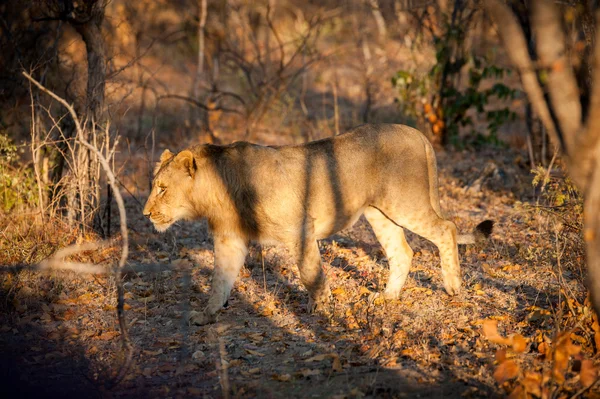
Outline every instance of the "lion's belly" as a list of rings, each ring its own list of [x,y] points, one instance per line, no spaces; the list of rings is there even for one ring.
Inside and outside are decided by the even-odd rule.
[[[349,215],[337,215],[333,214],[327,215],[320,215],[320,217],[316,217],[314,221],[314,233],[316,239],[324,239],[342,230],[350,227],[354,225],[363,213],[365,208],[363,207],[354,213]]]
[[[334,184],[327,173],[323,173],[326,177],[311,185],[312,192],[308,202],[308,212],[312,220],[315,238],[322,239],[352,226],[359,218],[370,203],[372,182],[365,178],[359,173],[355,173],[351,177],[347,170],[339,169]]]

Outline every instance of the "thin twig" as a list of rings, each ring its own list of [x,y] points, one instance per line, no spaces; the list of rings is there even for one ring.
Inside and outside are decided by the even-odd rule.
[[[570,399],[575,399],[582,395],[596,386],[600,381],[600,376],[598,377],[597,377],[593,383],[588,386],[581,389],[572,396],[571,395]]]
[[[0,274],[11,273],[16,273],[24,271],[37,272],[71,272],[79,274],[106,275],[112,272],[106,265],[101,265],[86,263],[65,261],[64,258],[51,258],[35,264],[24,264],[0,265]],[[122,274],[135,273],[161,273],[165,271],[185,271],[185,269],[176,265],[154,264],[129,263],[124,266]],[[81,249],[85,251],[90,249]]]
[[[243,115],[239,110],[233,109],[220,106],[215,107],[211,107],[201,102],[189,97],[181,95],[173,94],[166,94],[157,97],[156,101],[157,105],[161,100],[166,99],[176,99],[188,102],[189,103],[208,112],[213,112],[220,111],[233,113]]]

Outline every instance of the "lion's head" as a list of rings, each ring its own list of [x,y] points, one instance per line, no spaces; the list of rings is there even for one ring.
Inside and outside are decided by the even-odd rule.
[[[143,213],[154,225],[157,231],[164,232],[174,223],[183,219],[191,219],[196,215],[192,201],[197,166],[194,154],[189,150],[185,150],[175,155],[167,149],[163,153],[155,169],[155,174],[150,195],[144,208]]]

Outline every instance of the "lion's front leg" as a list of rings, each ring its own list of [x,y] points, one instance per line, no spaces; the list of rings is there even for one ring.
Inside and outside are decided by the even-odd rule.
[[[327,312],[331,294],[329,286],[322,268],[320,252],[316,240],[311,239],[295,245],[297,261],[300,273],[300,277],[302,282],[309,292],[309,311],[317,310],[315,311]]]
[[[214,241],[215,262],[210,295],[207,305],[202,312],[191,312],[190,319],[191,323],[197,325],[203,325],[215,322],[218,313],[229,297],[231,290],[240,270],[244,263],[248,250],[245,241],[237,237],[219,237],[215,236]]]

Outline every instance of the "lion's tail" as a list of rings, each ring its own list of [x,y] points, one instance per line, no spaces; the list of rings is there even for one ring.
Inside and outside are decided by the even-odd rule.
[[[433,209],[441,219],[445,219],[444,215],[440,207],[439,190],[437,163],[434,151],[432,146],[425,136],[421,134],[425,149],[428,171],[430,202]],[[480,243],[488,239],[492,232],[494,224],[494,221],[490,220],[485,220],[476,226],[472,233],[464,234],[459,234],[457,238],[457,243],[461,245]]]
[[[476,226],[472,233],[466,234],[462,234],[458,235],[457,239],[457,243],[460,245],[473,244],[482,242],[489,238],[492,232],[494,224],[494,221],[490,220],[485,220]]]
[[[432,207],[437,214],[440,218],[444,219],[444,215],[442,211],[440,206],[439,189],[438,174],[437,163],[434,151],[432,146],[428,139],[422,134],[420,136],[424,144],[427,164],[428,172],[430,203]]]

